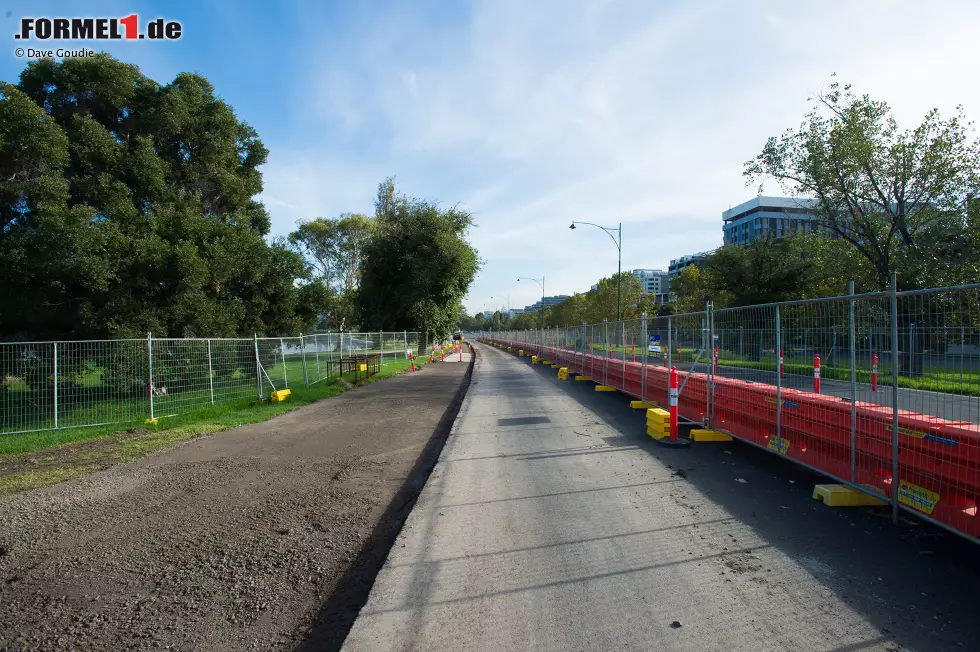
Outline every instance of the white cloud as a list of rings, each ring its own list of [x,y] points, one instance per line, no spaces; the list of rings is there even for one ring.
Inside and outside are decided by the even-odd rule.
[[[548,294],[586,290],[597,278],[615,270],[616,250],[606,236],[593,229],[567,230],[570,219],[624,225],[623,267],[665,267],[670,258],[717,246],[721,242],[720,212],[754,195],[741,178],[742,163],[758,152],[767,137],[799,124],[808,106],[807,99],[838,71],[840,79],[893,104],[900,123],[909,124],[934,105],[948,114],[960,102],[973,117],[980,115],[980,91],[972,83],[978,50],[973,34],[980,6],[968,1],[928,5],[906,2],[796,4],[780,2],[624,2],[476,2],[462,24],[427,31],[425,15],[392,14],[363,25],[362,51],[341,57],[316,45],[301,83],[315,86],[315,120],[302,127],[310,142],[285,153],[275,148],[265,171],[269,205],[278,228],[296,218],[368,209],[378,180],[395,173],[408,191],[472,209],[479,225],[472,237],[487,263],[474,287],[467,307],[480,310],[491,295],[510,293],[512,305],[523,306],[539,297],[537,285],[515,282],[516,275],[548,276]]]

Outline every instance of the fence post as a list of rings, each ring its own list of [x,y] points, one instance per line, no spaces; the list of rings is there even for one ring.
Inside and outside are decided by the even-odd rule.
[[[646,395],[647,357],[649,345],[648,344],[648,324],[646,311],[641,312],[641,341],[642,345],[641,358],[641,400],[646,400]]]
[[[668,336],[667,341],[666,362],[666,366],[669,370],[672,365],[671,355],[672,347],[672,318],[668,315],[667,322],[667,332]]]
[[[781,447],[781,420],[782,402],[781,397],[782,373],[782,358],[779,303],[775,305],[775,332],[776,340],[775,349],[779,354],[778,363],[779,368],[776,375],[777,381],[777,394],[776,398],[777,410],[776,428],[777,446],[777,452]]]
[[[215,401],[214,400],[213,372],[211,342],[210,338],[206,340],[207,344],[208,369],[209,373],[209,388],[211,404],[214,405]]]
[[[152,333],[148,331],[147,338],[148,370],[149,374],[150,415],[150,420],[151,422],[155,419],[154,410],[154,391],[153,372],[152,349]]]
[[[384,364],[384,342],[383,331],[379,332],[380,356],[380,365],[383,366]]]
[[[603,384],[608,386],[608,365],[610,350],[609,352],[608,333],[608,319],[604,317],[603,319],[604,335],[604,380]]]
[[[286,364],[284,342],[283,338],[280,338],[280,348],[283,364],[284,388],[288,388],[288,376]]]
[[[403,334],[404,348],[406,352],[406,356],[408,356],[408,350],[409,352],[407,334],[407,330],[402,332],[404,333]]]
[[[622,389],[625,393],[627,387],[626,380],[626,356],[625,320],[620,320],[620,337],[618,338],[622,344]]]
[[[258,399],[261,400],[263,394],[262,389],[261,372],[262,374],[257,337],[257,333],[253,333],[256,367],[258,393]]]
[[[898,413],[898,360],[899,356],[898,345],[898,308],[897,285],[897,272],[892,272],[891,295],[891,328],[892,350],[892,465],[892,521],[897,524],[899,507],[898,497],[899,493],[898,465],[899,438]]]
[[[855,302],[855,284],[853,280],[849,282],[849,293],[851,297],[849,304],[849,335],[850,359],[851,403],[850,463],[851,469],[851,482],[856,484],[856,360]]]
[[[53,352],[54,356],[53,361],[54,366],[53,371],[54,409],[54,427],[56,430],[59,426],[58,421],[58,342],[53,342]]]
[[[305,341],[304,336],[301,332],[299,336],[300,340],[302,360],[304,375],[305,384],[309,387],[309,382],[305,349]]]
[[[316,367],[317,371],[316,376],[317,382],[322,378],[320,368],[319,353],[318,334],[314,334],[314,348],[316,363]]]
[[[713,301],[708,303],[708,311],[706,318],[708,323],[709,345],[709,349],[712,355],[710,396],[710,406],[708,411],[709,429],[714,428],[715,406],[715,394],[718,354],[718,349],[715,343]]]

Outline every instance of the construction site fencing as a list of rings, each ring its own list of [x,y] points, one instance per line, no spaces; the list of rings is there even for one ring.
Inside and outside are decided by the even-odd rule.
[[[158,338],[150,334],[141,339],[41,342],[0,342],[0,435],[111,424],[138,423],[185,413],[204,407],[249,398],[264,399],[276,391],[300,385],[307,386],[345,374],[357,381],[384,365],[420,353],[431,344],[416,331],[355,333],[335,332],[306,334],[292,337],[212,338]]]
[[[905,510],[977,541],[980,533],[977,511],[980,498],[980,285],[897,292],[894,284],[890,291],[752,306],[716,309],[709,303],[700,312],[536,330],[483,333],[484,337],[539,356],[640,399],[667,406],[669,369],[676,367],[679,377],[678,411],[683,420],[724,433],[787,458],[891,504],[894,519]]]

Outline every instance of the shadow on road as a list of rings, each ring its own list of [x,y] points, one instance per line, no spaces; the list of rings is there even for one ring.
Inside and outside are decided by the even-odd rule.
[[[551,370],[533,366],[540,375],[559,385],[582,406],[589,408],[622,433],[615,445],[639,447],[672,468],[707,498],[752,529],[770,546],[786,554],[881,632],[883,638],[841,648],[834,652],[861,649],[890,638],[902,646],[894,650],[955,650],[980,649],[976,611],[980,573],[980,547],[912,516],[903,516],[897,526],[891,523],[891,507],[832,509],[811,498],[813,485],[834,481],[742,442],[694,444],[686,449],[662,448],[645,435],[645,411],[629,409],[629,398],[620,393],[595,393],[593,383],[558,381]]]

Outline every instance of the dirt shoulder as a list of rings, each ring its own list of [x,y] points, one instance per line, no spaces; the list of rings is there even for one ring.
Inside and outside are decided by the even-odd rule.
[[[434,364],[415,374],[408,374],[359,388],[265,422],[191,440],[175,448],[51,487],[0,499],[0,650],[201,650],[338,649],[392,543],[438,455],[468,383],[468,364]]]

